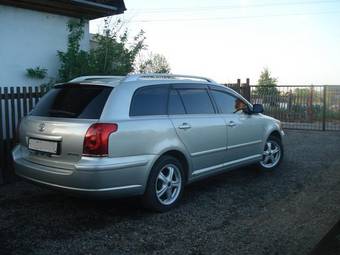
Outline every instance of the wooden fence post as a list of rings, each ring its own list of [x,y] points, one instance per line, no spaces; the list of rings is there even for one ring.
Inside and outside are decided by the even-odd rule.
[[[250,85],[250,79],[248,78],[247,77],[246,82],[245,84],[242,84],[240,92],[241,92],[242,96],[248,100],[249,101],[250,101],[251,93],[250,88],[251,90]]]
[[[239,89],[241,85],[241,79],[237,79],[237,85]]]

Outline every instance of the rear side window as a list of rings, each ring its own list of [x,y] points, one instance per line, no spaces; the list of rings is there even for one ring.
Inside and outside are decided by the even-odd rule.
[[[163,87],[148,86],[148,87],[141,88],[136,91],[132,99],[130,110],[130,116],[137,116],[158,115],[167,115],[168,91],[168,87],[161,86]]]
[[[203,89],[180,89],[179,92],[183,100],[183,101],[187,114],[215,114],[214,109],[212,103],[208,94],[207,90]]]
[[[35,108],[31,113],[31,115],[36,116],[69,118],[90,119],[99,119],[103,110],[105,104],[112,90],[111,87],[87,85],[60,85],[50,90],[39,102]]]
[[[170,91],[169,100],[169,105],[168,112],[169,110],[169,115],[184,114],[186,113],[181,99],[177,91],[178,90],[172,90]]]

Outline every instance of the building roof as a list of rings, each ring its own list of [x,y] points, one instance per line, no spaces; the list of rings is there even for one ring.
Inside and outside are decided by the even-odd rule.
[[[114,15],[123,13],[126,9],[124,2],[124,0],[48,0],[50,1],[42,0],[0,0],[0,4],[14,6],[16,7],[34,10],[63,15],[73,17],[89,19],[94,19],[102,17]]]

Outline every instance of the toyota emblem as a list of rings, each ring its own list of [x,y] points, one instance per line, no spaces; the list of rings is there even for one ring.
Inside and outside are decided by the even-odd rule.
[[[44,132],[45,130],[45,125],[46,127],[45,123],[41,123],[39,126],[39,130],[40,132]]]

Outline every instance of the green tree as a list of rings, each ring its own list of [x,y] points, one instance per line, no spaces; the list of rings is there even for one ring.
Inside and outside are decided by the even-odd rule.
[[[60,62],[59,77],[59,81],[62,82],[67,81],[81,74],[86,74],[88,67],[88,53],[80,49],[80,42],[83,37],[84,33],[84,26],[85,22],[82,20],[77,20],[73,19],[68,22],[68,32],[69,30],[67,50],[66,52],[58,51],[58,55]]]
[[[128,41],[129,36],[127,27],[121,34],[120,32],[123,25],[121,20],[117,20],[114,24],[112,30],[110,27],[110,23],[109,19],[106,19],[103,34],[98,34],[94,37],[98,45],[93,49],[91,49],[89,58],[90,70],[90,74],[98,74],[103,75],[107,74],[116,75],[125,75],[134,71],[134,63],[139,52],[147,47],[144,45],[145,38],[144,31],[142,30],[133,38],[132,43]]]
[[[66,52],[58,51],[58,54],[61,65],[59,71],[59,82],[64,82],[72,79],[78,76],[87,75],[125,75],[133,71],[134,71],[134,64],[136,57],[140,51],[146,47],[144,43],[145,39],[144,32],[141,30],[133,39],[130,43],[129,38],[128,30],[126,27],[122,33],[121,30],[123,25],[121,20],[117,20],[113,27],[110,27],[109,19],[106,19],[104,29],[102,33],[95,36],[96,46],[89,51],[80,50],[80,41],[82,40],[84,33],[84,21],[80,20],[71,20],[68,24],[69,35],[68,38],[68,46]]]
[[[301,97],[306,98],[310,95],[310,88],[296,88],[295,90],[294,88],[294,93],[297,97]]]
[[[277,78],[272,77],[272,76],[268,68],[263,68],[265,69],[261,72],[257,87],[255,93],[263,98],[263,103],[268,103],[273,104],[277,101],[277,97],[279,94],[279,92],[277,88]]]
[[[263,68],[265,69],[261,72],[260,77],[258,81],[258,84],[259,88],[275,88],[277,85],[277,78],[272,77],[270,72],[268,68]]]
[[[144,61],[141,62],[138,67],[138,71],[141,73],[170,73],[171,69],[169,64],[167,60],[164,55],[158,54],[150,54],[149,58]]]

